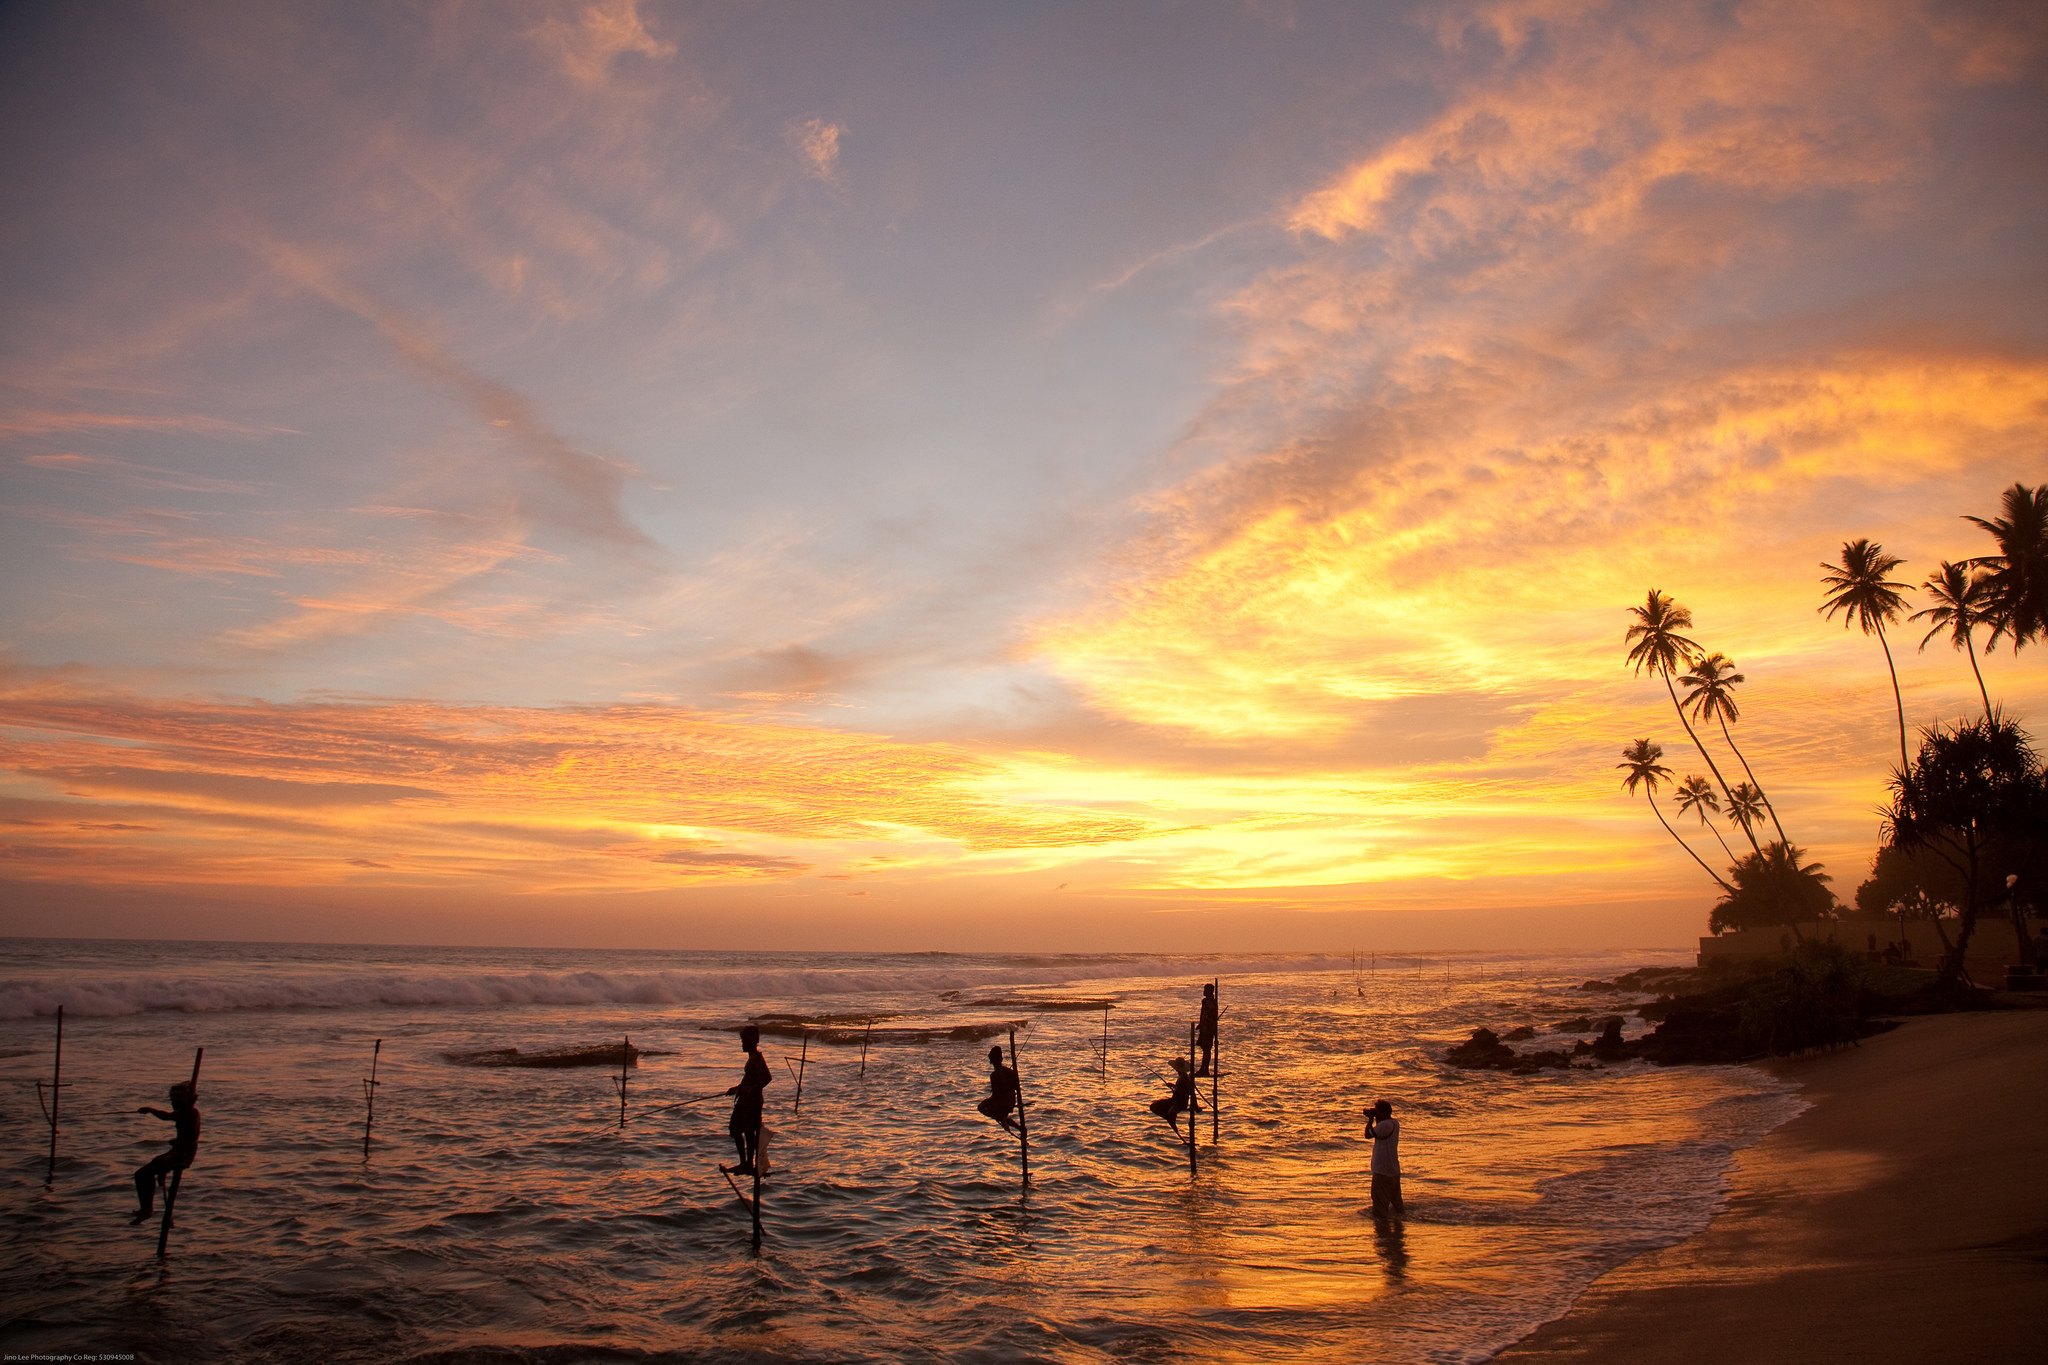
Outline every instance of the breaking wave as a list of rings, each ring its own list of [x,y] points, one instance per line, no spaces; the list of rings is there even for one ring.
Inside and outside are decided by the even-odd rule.
[[[60,1005],[72,1016],[117,1016],[159,1011],[207,1012],[336,1008],[626,1004],[673,1005],[762,997],[793,999],[840,995],[961,992],[993,987],[1054,986],[1076,982],[1330,971],[1348,967],[1348,961],[1324,955],[1230,959],[1090,956],[1065,959],[1036,957],[1004,963],[720,969],[526,971],[282,970],[214,975],[133,973],[97,979],[0,980],[0,1019],[53,1015]]]

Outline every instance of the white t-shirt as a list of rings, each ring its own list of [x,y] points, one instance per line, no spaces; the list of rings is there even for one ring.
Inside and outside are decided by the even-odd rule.
[[[1370,1169],[1372,1174],[1398,1175],[1400,1171],[1398,1151],[1399,1133],[1399,1121],[1390,1117],[1369,1124],[1368,1133],[1373,1139],[1373,1146]]]

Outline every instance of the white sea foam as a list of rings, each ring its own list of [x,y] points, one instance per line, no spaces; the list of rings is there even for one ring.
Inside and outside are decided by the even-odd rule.
[[[0,1020],[54,1014],[60,1005],[72,1017],[110,1017],[165,1010],[193,1013],[256,1010],[534,1005],[677,1005],[751,998],[803,999],[844,995],[965,992],[995,987],[1057,986],[1087,981],[1329,971],[1348,967],[1348,960],[1307,954],[1299,957],[1201,960],[1192,972],[1189,959],[1079,957],[1042,959],[1022,965],[949,963],[876,969],[773,968],[499,972],[347,971],[291,969],[257,971],[245,966],[215,974],[122,974],[102,978],[0,979]]]

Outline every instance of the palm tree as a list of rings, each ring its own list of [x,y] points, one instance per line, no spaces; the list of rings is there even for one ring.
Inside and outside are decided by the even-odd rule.
[[[1690,775],[1674,789],[1680,815],[1690,811],[1695,814],[1702,825],[1710,830],[1721,844],[1731,863],[1736,862],[1736,856],[1709,818],[1710,814],[1719,814],[1720,801],[1707,779],[1697,775]]]
[[[1748,834],[1769,809],[1760,790],[1747,782],[1738,785],[1729,793],[1728,812],[1731,823],[1736,824]]]
[[[2017,482],[2002,494],[2003,517],[1988,520],[1972,516],[1965,518],[1997,538],[2000,553],[1973,560],[1971,566],[1988,569],[1989,618],[1994,626],[1990,644],[1995,644],[2001,634],[2011,636],[2015,653],[2030,640],[2048,637],[2048,484],[2032,489]]]
[[[1984,705],[1987,720],[1992,716],[1992,709],[1974,650],[1972,632],[1975,625],[1992,619],[1988,574],[1969,565],[1944,561],[1937,572],[1925,581],[1924,587],[1936,605],[1912,615],[1911,620],[1927,619],[1932,625],[1919,647],[1923,650],[1938,635],[1947,629],[1952,647],[1963,650],[1971,663]]]
[[[1716,653],[1694,661],[1692,671],[1681,678],[1688,686],[1686,701],[1700,719],[1713,718],[1718,720],[1726,740],[1742,765],[1749,784],[1762,796],[1761,789],[1745,757],[1734,743],[1728,723],[1739,719],[1739,709],[1733,698],[1733,688],[1745,680],[1725,654]],[[1765,808],[1770,814],[1780,842],[1787,842],[1787,837],[1773,810],[1766,800]]]
[[[1704,759],[1724,794],[1730,788],[1695,732],[1672,683],[1672,676],[1681,664],[1689,666],[1702,652],[1697,643],[1677,632],[1693,627],[1690,612],[1653,587],[1642,606],[1628,609],[1637,621],[1627,632],[1624,640],[1635,642],[1626,658],[1638,675],[1645,668],[1662,675],[1681,723]]]
[[[1736,886],[1710,912],[1709,930],[1717,934],[1728,928],[1763,927],[1781,923],[1791,928],[1796,939],[1804,941],[1799,926],[1802,918],[1818,920],[1829,916],[1835,905],[1822,864],[1802,862],[1808,854],[1787,842],[1774,842],[1767,850],[1743,859],[1730,871]]]
[[[1904,560],[1883,553],[1881,546],[1865,538],[1843,543],[1841,565],[1823,563],[1823,585],[1831,591],[1820,609],[1830,620],[1839,612],[1847,612],[1844,625],[1858,624],[1866,635],[1875,633],[1883,647],[1894,690],[1898,722],[1902,772],[1908,770],[1902,700],[1894,665],[1884,633],[1884,624],[1896,621],[1907,603],[1897,590],[1907,585],[1887,580],[1884,576],[1901,565]]]
[[[1644,737],[1623,750],[1624,762],[1615,766],[1628,771],[1624,779],[1625,789],[1632,795],[1639,784],[1645,787],[1646,799],[1653,813],[1672,836],[1726,892],[1732,890],[1697,854],[1669,824],[1653,799],[1658,781],[1668,781],[1671,776],[1670,770],[1659,763],[1663,751],[1660,746]]]

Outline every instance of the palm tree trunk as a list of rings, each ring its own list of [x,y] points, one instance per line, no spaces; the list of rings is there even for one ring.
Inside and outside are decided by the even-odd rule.
[[[1682,725],[1697,748],[1720,786],[1724,797],[1733,806],[1732,792],[1711,756],[1697,735],[1686,716],[1683,706],[1679,703],[1669,671],[1663,671],[1668,691]],[[1751,843],[1754,851],[1761,855],[1761,848],[1745,823],[1744,831]]]
[[[1992,721],[1992,710],[1988,695],[1974,651],[1974,647],[1968,631],[1966,629],[1965,638],[1966,652],[1970,660],[1984,705],[1987,724]]]
[[[1646,798],[1654,815],[1672,836],[1724,891],[1732,895],[1734,890],[1728,883],[1716,875],[1712,870],[1670,825],[1657,806],[1652,791],[1646,786]]]
[[[1713,833],[1729,858],[1732,865],[1737,859],[1724,837],[1719,834],[1718,828],[1702,817],[1701,822],[1703,826]]]
[[[1895,707],[1897,711],[1902,778],[1910,776],[1910,762],[1907,756],[1906,735],[1903,714],[1902,698],[1892,657],[1882,627],[1882,620],[1876,620],[1876,633],[1884,650],[1895,696]]]
[[[1725,717],[1718,717],[1725,738],[1741,763],[1751,785],[1757,790],[1765,805],[1766,811],[1771,817],[1778,834],[1780,843],[1790,843],[1775,813],[1775,808],[1755,778],[1745,758],[1733,741],[1727,725]]]

